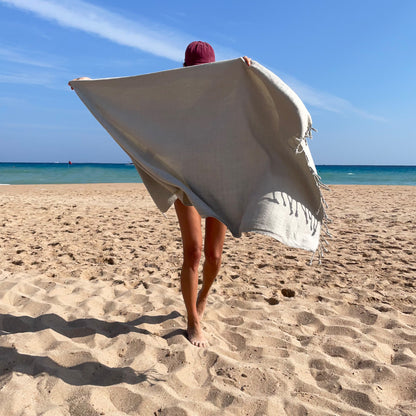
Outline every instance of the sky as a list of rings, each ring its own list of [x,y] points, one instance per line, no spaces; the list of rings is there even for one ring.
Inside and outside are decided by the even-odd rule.
[[[416,135],[414,126],[416,105],[416,24],[416,0],[259,0],[255,2],[246,0],[177,1],[158,0],[0,0],[0,162],[89,162],[120,163],[129,162],[128,158],[67,85],[69,80],[82,76],[94,78],[129,76],[172,69],[182,66],[185,47],[193,40],[208,41],[215,48],[217,60],[231,59],[246,55],[272,70],[298,94],[310,112],[316,131],[310,145],[315,164],[416,165]]]

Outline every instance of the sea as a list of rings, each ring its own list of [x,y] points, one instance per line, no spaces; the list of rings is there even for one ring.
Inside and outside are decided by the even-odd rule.
[[[65,184],[88,183],[138,183],[142,182],[135,168],[131,163],[106,164],[100,163],[0,163],[0,185],[33,184]],[[342,184],[389,185],[407,185],[416,186],[416,166],[393,166],[357,165],[317,165],[317,170],[324,184]]]

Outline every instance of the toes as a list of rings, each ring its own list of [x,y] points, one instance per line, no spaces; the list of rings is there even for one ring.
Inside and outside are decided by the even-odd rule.
[[[195,346],[201,348],[206,348],[208,346],[208,342],[207,341],[193,340],[190,342]]]

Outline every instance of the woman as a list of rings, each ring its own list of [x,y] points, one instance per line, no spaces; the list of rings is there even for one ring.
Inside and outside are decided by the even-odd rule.
[[[175,209],[180,225],[183,247],[183,263],[181,273],[181,288],[187,312],[188,321],[187,326],[188,339],[193,345],[204,348],[207,344],[201,326],[201,321],[205,308],[209,291],[220,269],[222,252],[226,230],[226,226],[215,218],[209,217],[205,219],[204,253],[205,259],[203,267],[203,279],[201,289],[197,296],[198,286],[198,269],[202,251],[202,240],[201,217],[193,206],[185,206],[178,198],[175,202]],[[188,45],[185,54],[184,67],[207,63],[215,62],[215,54],[213,48],[207,42],[195,41]],[[243,60],[250,66],[251,60],[245,56]]]
[[[187,313],[187,332],[189,341],[194,345],[200,347],[206,347],[207,343],[201,327],[201,321],[205,308],[209,291],[220,269],[223,246],[226,230],[226,226],[215,218],[209,217],[205,219],[205,234],[203,242],[200,215],[194,207],[185,205],[178,199],[174,203],[181,231],[183,247],[183,263],[181,271],[181,289]],[[215,54],[213,48],[207,42],[195,41],[189,44],[185,52],[184,67],[215,62]],[[202,246],[204,250],[203,280],[201,289],[198,294],[198,269],[202,253]],[[252,61],[245,56],[244,60],[249,67]],[[83,77],[75,80],[87,80],[91,78]]]

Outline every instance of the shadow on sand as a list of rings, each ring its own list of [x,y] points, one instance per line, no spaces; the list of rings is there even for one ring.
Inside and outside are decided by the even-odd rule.
[[[121,383],[138,384],[146,381],[152,384],[159,381],[157,373],[151,369],[140,373],[129,367],[113,368],[95,361],[86,362],[68,367],[59,364],[49,357],[24,354],[19,352],[13,347],[0,347],[0,380],[4,383],[5,379],[12,377],[12,373],[16,372],[35,376],[45,373],[59,378],[66,383],[79,386],[86,385],[107,386]],[[35,318],[27,316],[15,316],[6,314],[0,315],[0,335],[34,332],[50,329],[69,338],[76,338],[99,334],[109,338],[113,338],[119,335],[133,332],[147,335],[151,335],[150,331],[136,327],[142,324],[159,324],[165,321],[181,316],[176,310],[166,315],[143,316],[128,322],[108,322],[92,318],[80,319],[68,321],[55,314],[46,314]]]

